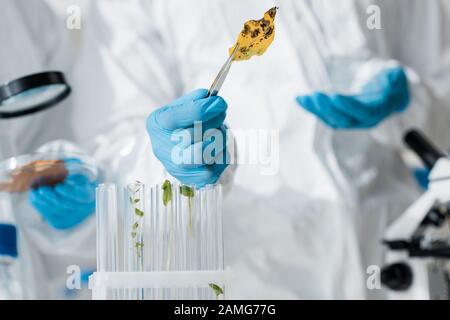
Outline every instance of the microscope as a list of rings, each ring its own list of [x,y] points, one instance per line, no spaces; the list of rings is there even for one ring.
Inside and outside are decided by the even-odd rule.
[[[387,265],[381,270],[381,282],[388,290],[388,298],[395,299],[450,300],[450,179],[450,158],[440,150],[420,132],[415,129],[406,134],[404,141],[420,158],[426,167],[431,170],[429,177],[429,189],[415,202],[395,221],[388,227],[385,233],[383,242],[388,248],[386,259]]]

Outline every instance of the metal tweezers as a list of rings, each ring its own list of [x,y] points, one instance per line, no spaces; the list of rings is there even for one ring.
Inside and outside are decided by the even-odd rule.
[[[239,48],[239,44],[237,44],[233,52],[227,60],[219,72],[209,90],[208,97],[215,96],[217,96],[228,74],[235,57],[237,53]]]

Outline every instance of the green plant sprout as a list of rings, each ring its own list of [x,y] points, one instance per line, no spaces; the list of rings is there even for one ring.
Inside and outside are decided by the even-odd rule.
[[[172,206],[170,206],[169,227],[169,235],[168,254],[166,264],[166,270],[170,270],[171,260],[172,251],[173,229],[173,210]],[[172,186],[169,180],[165,180],[165,181],[162,186],[163,194],[163,203],[165,207],[171,202],[173,197]]]
[[[139,217],[143,217],[144,216],[144,212],[138,208],[135,208],[135,215]]]
[[[190,236],[192,236],[193,232],[193,226],[192,207],[192,198],[194,197],[195,193],[193,188],[188,186],[180,186],[180,193],[184,196],[188,198],[189,218],[188,227]]]
[[[129,199],[131,204],[135,204],[139,202],[141,200],[139,199],[133,199],[131,196]]]
[[[167,206],[168,203],[172,201],[173,194],[172,191],[172,186],[169,180],[165,180],[165,181],[162,186],[163,194],[163,202],[164,206]]]
[[[131,235],[133,239],[136,238],[137,234],[137,230],[139,227],[139,223],[137,222],[135,222],[132,227],[132,230]]]
[[[216,297],[216,299],[219,299],[220,295],[223,295],[224,294],[224,290],[218,285],[213,283],[210,283],[209,286],[214,292],[214,293]]]
[[[135,185],[135,189],[133,191],[133,196],[130,196],[129,200],[131,205],[134,209],[134,212],[136,219],[141,220],[144,216],[144,211],[137,207],[141,200],[137,195],[141,188],[141,184],[138,180]],[[132,226],[131,235],[135,242],[134,246],[136,253],[137,258],[142,258],[144,244],[143,240],[138,237],[140,225],[139,221],[135,221]],[[143,262],[141,260],[141,265]]]
[[[144,243],[142,242],[137,242],[136,241],[135,246],[137,253],[137,257],[140,258],[142,257],[142,251],[144,247]]]

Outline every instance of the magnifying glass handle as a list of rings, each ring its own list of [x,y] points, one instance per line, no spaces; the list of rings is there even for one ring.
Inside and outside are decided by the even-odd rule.
[[[1,123],[0,128],[0,161],[17,155],[16,153],[17,151],[17,147],[14,143],[12,133],[12,125],[9,121],[5,120],[4,119]]]

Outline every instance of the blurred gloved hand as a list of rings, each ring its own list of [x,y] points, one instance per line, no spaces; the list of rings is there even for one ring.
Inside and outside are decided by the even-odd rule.
[[[42,186],[29,192],[29,201],[32,205],[49,225],[56,229],[61,230],[69,229],[75,227],[83,221],[95,211],[95,190],[97,183],[89,180],[89,178],[82,174],[76,173],[71,174],[69,169],[69,173],[64,182],[53,187],[47,186]],[[69,162],[75,162],[70,159]]]
[[[188,94],[153,112],[147,120],[147,130],[151,140],[154,153],[170,174],[184,184],[199,187],[216,183],[227,166],[226,159],[226,129],[224,122],[226,116],[227,104],[221,97],[207,97],[208,91],[204,89],[200,89]],[[220,143],[207,134],[209,129],[216,129],[215,134],[220,133],[223,143]],[[210,157],[195,157],[199,154],[203,155],[205,149],[210,150],[213,142],[215,147],[219,144],[219,148],[214,147]],[[194,134],[194,123],[202,123],[202,131],[200,137]],[[179,143],[182,136],[183,142]]]
[[[419,185],[423,190],[427,190],[428,188],[429,182],[429,178],[430,170],[427,168],[414,168],[413,170],[413,174],[416,180]]]
[[[327,95],[319,92],[308,96],[301,96],[297,97],[297,102],[306,110],[314,114],[327,125],[336,129],[354,129],[371,128],[376,126],[382,121],[393,113],[404,111],[408,106],[410,102],[410,98],[408,82],[406,75],[403,69],[399,67],[386,70],[381,73],[364,86],[359,94],[353,95],[343,95],[337,94]]]

